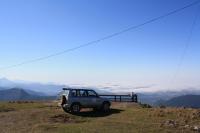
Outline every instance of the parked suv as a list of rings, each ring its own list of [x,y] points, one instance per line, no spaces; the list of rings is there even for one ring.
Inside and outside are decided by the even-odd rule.
[[[81,108],[93,108],[94,110],[98,110],[109,111],[110,107],[111,104],[109,100],[105,98],[101,98],[94,90],[88,89],[77,89],[63,88],[63,92],[61,98],[61,105],[64,111],[73,113],[77,113],[80,112]]]

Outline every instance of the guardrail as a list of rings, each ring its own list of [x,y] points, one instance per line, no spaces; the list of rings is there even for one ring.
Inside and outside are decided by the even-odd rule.
[[[112,94],[102,94],[98,96],[103,97],[105,97],[111,100],[111,101],[118,102],[136,102],[137,103],[138,102],[138,98],[136,94],[133,93],[129,95]]]

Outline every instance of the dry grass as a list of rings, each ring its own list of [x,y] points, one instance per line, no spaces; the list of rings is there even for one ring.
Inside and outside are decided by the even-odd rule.
[[[89,110],[85,110],[77,116],[65,113],[58,107],[52,102],[37,102],[35,103],[0,103],[0,125],[1,133],[46,133],[44,132],[53,133],[57,132],[60,133],[77,133],[81,132],[86,133],[125,133],[158,133],[162,132],[166,133],[173,132],[182,132],[196,132],[191,130],[192,127],[196,125],[200,125],[200,110],[193,109],[173,108],[143,108],[136,104],[132,103],[113,103],[111,113],[106,113],[93,112]]]

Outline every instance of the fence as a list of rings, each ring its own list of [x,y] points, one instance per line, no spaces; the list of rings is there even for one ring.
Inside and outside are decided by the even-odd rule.
[[[136,102],[137,103],[138,102],[138,98],[136,94],[133,93],[129,95],[112,94],[107,94],[109,95],[105,94],[99,95],[100,97],[104,97],[108,98],[112,101],[117,102]]]

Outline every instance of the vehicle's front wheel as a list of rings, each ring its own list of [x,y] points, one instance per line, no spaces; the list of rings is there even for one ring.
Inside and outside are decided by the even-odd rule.
[[[61,104],[62,109],[67,113],[71,112],[70,111],[70,109],[69,108],[64,105],[66,104],[62,105]]]
[[[105,112],[108,112],[110,109],[110,103],[108,102],[104,102],[102,106],[102,110]]]
[[[79,113],[81,109],[81,108],[80,104],[76,103],[72,104],[71,108],[71,112],[74,113]]]

